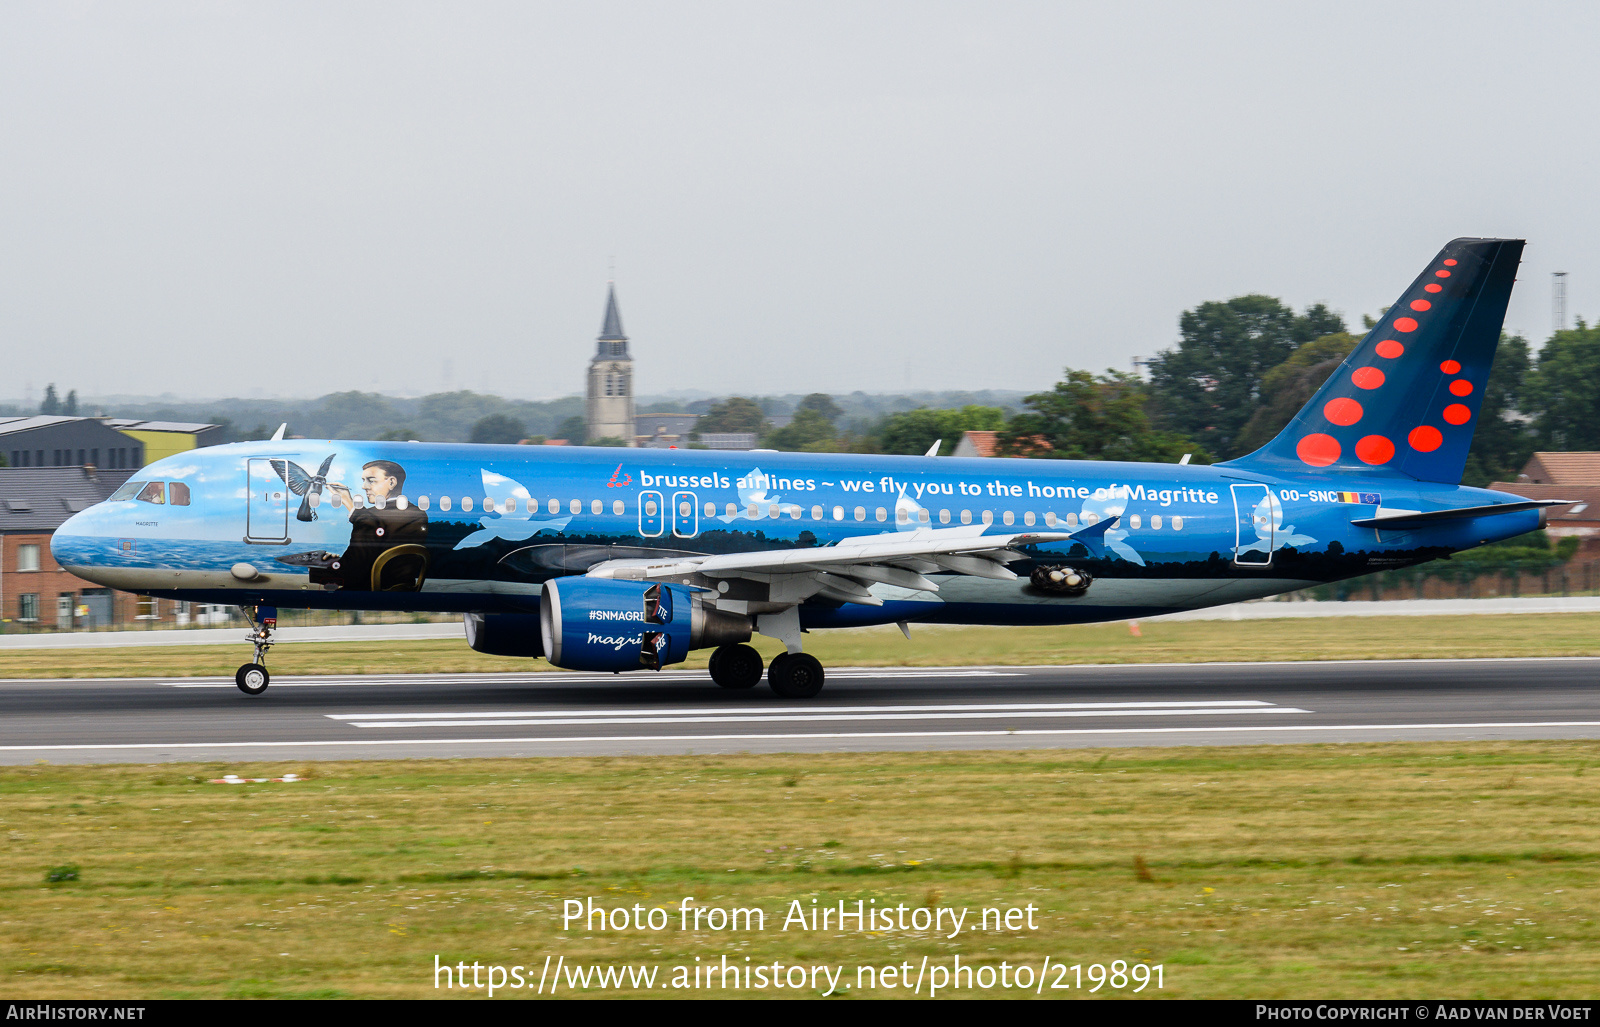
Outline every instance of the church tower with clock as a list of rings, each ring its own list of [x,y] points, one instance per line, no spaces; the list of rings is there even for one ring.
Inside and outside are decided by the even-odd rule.
[[[587,441],[611,437],[624,439],[629,447],[635,445],[635,405],[633,385],[633,362],[628,350],[628,337],[623,333],[613,282],[608,288],[608,296],[603,326],[597,341],[597,350],[588,370],[585,416]]]

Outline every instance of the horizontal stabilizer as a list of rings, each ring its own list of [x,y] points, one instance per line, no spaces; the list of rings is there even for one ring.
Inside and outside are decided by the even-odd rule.
[[[1396,511],[1392,514],[1351,520],[1351,524],[1359,527],[1392,528],[1417,527],[1448,520],[1474,518],[1553,506],[1569,505],[1573,501],[1551,500],[1524,500],[1506,503],[1419,512],[1409,511]]]

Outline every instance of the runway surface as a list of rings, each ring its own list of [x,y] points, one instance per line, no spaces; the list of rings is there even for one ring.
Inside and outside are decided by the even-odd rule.
[[[764,685],[741,693],[717,688],[700,671],[623,676],[593,674],[407,675],[283,678],[254,698],[221,679],[109,679],[0,682],[0,763],[215,761],[810,751],[842,751],[1600,737],[1600,658],[1045,667],[830,668],[826,690],[813,701],[780,701]]]

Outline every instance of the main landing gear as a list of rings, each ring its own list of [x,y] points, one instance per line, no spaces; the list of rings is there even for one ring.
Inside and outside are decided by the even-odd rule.
[[[244,664],[236,671],[236,686],[248,695],[258,695],[265,691],[270,681],[270,675],[264,664],[267,652],[274,643],[272,633],[276,626],[276,607],[240,607],[253,624],[252,629],[245,639],[254,645],[254,662]]]
[[[784,652],[775,657],[767,671],[769,685],[779,697],[794,699],[812,698],[822,690],[825,676],[824,668],[816,658],[802,652],[794,653]],[[750,645],[739,644],[721,646],[713,651],[709,663],[710,676],[720,687],[736,690],[750,689],[760,682],[763,671],[763,660],[759,653]]]

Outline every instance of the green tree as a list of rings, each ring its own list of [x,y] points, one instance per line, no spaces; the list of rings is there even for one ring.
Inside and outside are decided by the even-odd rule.
[[[50,383],[47,387],[39,409],[39,414],[52,416],[60,414],[61,402],[57,394],[54,383]]]
[[[492,414],[481,419],[473,425],[469,439],[472,444],[517,444],[528,435],[525,423],[504,414]]]
[[[915,455],[924,454],[935,441],[941,441],[940,455],[948,455],[953,451],[965,431],[999,431],[1005,427],[1005,411],[998,407],[968,405],[958,409],[936,409],[924,407],[888,415],[879,426],[877,432],[882,452]]]
[[[1483,487],[1495,481],[1513,481],[1536,448],[1536,435],[1523,413],[1531,404],[1528,397],[1533,371],[1528,341],[1522,337],[1502,333],[1491,372],[1485,386],[1481,408],[1463,475],[1463,484]]]
[[[831,423],[836,422],[843,415],[844,411],[829,395],[821,393],[813,393],[804,397],[797,406],[796,415],[803,411],[813,411],[821,416]]]
[[[421,441],[420,435],[408,428],[402,427],[398,428],[387,428],[373,436],[373,441]]]
[[[765,414],[755,401],[744,397],[734,396],[714,405],[696,422],[695,433],[719,433],[742,432],[760,433],[765,423]]]
[[[1049,458],[1175,462],[1188,452],[1195,463],[1209,463],[1211,458],[1195,442],[1175,433],[1155,428],[1145,410],[1146,397],[1143,383],[1135,376],[1110,369],[1102,376],[1069,368],[1051,392],[1027,396],[1023,403],[1031,410],[1013,417],[1000,437],[1002,453]],[[1049,443],[1049,451],[1040,451],[1040,440]]]
[[[586,443],[587,445],[601,447],[626,447],[630,445],[629,441],[623,438],[615,436],[605,436],[597,438]]]
[[[1533,408],[1539,411],[1534,422],[1539,442],[1554,450],[1577,451],[1600,450],[1600,324],[1590,327],[1580,317],[1577,328],[1555,333],[1542,348],[1536,370],[1529,378],[1527,391]]]
[[[768,448],[790,451],[831,451],[837,432],[831,420],[820,411],[802,404],[789,425],[768,432],[762,439],[762,445]]]
[[[1181,314],[1179,347],[1160,354],[1150,361],[1152,413],[1157,426],[1193,439],[1224,458],[1243,454],[1239,436],[1257,408],[1263,376],[1306,342],[1345,330],[1343,319],[1318,303],[1299,315],[1276,298],[1252,293],[1223,302],[1209,302]]]
[[[581,416],[574,415],[568,417],[561,421],[556,430],[554,438],[562,438],[573,444],[583,444],[587,433],[587,427],[585,419]]]
[[[75,389],[70,390],[65,400],[62,404],[61,413],[66,416],[78,416],[78,397]]]
[[[1260,403],[1240,433],[1238,446],[1241,453],[1252,452],[1271,441],[1288,424],[1354,349],[1360,339],[1346,332],[1338,332],[1306,343],[1294,351],[1289,358],[1263,375],[1260,390]]]

